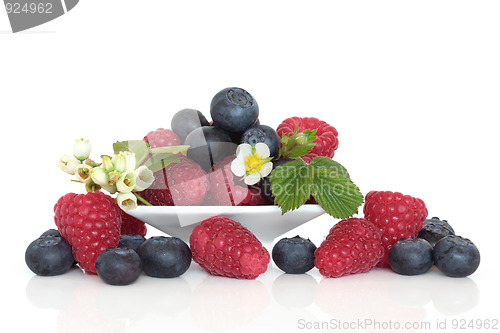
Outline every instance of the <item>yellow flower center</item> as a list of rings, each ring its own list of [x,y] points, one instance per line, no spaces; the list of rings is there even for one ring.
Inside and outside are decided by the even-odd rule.
[[[257,172],[261,170],[263,166],[263,158],[255,153],[251,153],[246,157],[244,161],[245,167],[247,174],[252,174]]]

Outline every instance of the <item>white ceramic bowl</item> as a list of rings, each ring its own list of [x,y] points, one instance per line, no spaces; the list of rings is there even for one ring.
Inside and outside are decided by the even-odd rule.
[[[171,236],[177,237],[189,243],[189,238],[194,227],[206,218],[213,216],[223,216],[228,217],[240,223],[253,232],[260,241],[265,244],[271,244],[274,239],[311,220],[325,213],[325,212],[319,205],[313,204],[306,204],[295,210],[282,214],[280,208],[272,205],[248,206],[140,206],[128,213],[129,214],[162,231]]]

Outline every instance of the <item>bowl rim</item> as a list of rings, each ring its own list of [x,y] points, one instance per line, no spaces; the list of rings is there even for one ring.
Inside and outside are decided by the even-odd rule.
[[[266,211],[281,211],[280,207],[276,205],[233,206],[209,206],[211,205],[204,206],[200,205],[196,206],[150,206],[142,205],[137,207],[130,212],[138,211],[139,212],[144,211],[171,212],[175,211],[177,213],[187,213],[191,214],[202,211],[205,212],[212,212],[220,214],[221,210],[228,213],[236,213],[251,210],[250,212],[254,211],[258,213]],[[304,204],[299,207],[293,210],[288,211],[281,214],[284,215],[299,210],[325,210],[318,204]]]

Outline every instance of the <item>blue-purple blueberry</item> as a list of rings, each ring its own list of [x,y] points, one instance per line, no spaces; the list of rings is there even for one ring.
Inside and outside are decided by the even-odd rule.
[[[404,275],[419,275],[428,271],[433,265],[432,253],[433,249],[432,245],[424,239],[420,238],[411,238],[407,239],[399,239],[391,248],[388,255],[388,261],[392,269],[397,273]]]
[[[187,153],[187,157],[199,164],[204,170],[208,172],[214,164],[235,153],[237,145],[233,143],[231,138],[228,133],[216,126],[206,126],[197,128],[190,133],[185,140],[185,144],[190,146]]]
[[[303,238],[297,235],[297,236],[290,238],[284,238],[278,241],[274,246],[272,252],[272,259],[278,267],[286,273],[293,274],[303,274],[310,270],[314,267],[314,253],[317,247],[308,239]]]
[[[137,251],[139,247],[146,239],[143,235],[120,235],[120,238],[119,243],[117,247],[122,248],[129,248],[137,252]]]
[[[25,261],[30,270],[36,274],[42,276],[53,276],[62,274],[68,271],[72,266],[74,261],[71,247],[64,238],[56,236],[46,235],[48,236],[42,236],[30,243],[25,252]]]
[[[211,116],[214,124],[226,131],[234,133],[241,133],[253,125],[257,121],[259,114],[259,108],[257,102],[248,92],[243,89],[235,87],[231,87],[219,91],[213,98],[211,102],[210,109]]]
[[[274,129],[269,126],[265,125],[254,125],[248,129],[243,132],[240,139],[240,143],[245,143],[249,144],[253,146],[259,143],[265,143],[269,147],[270,151],[270,156],[277,159],[278,155],[280,146],[280,137]]]
[[[172,131],[178,135],[180,140],[180,144],[184,144],[186,137],[194,130],[201,127],[210,125],[206,118],[200,111],[192,109],[184,109],[175,113],[171,121],[171,127]]]
[[[134,250],[127,248],[108,248],[97,257],[95,265],[96,271],[99,277],[105,282],[112,285],[128,285],[136,281],[142,273],[142,263],[140,257]]]
[[[149,276],[161,278],[170,278],[177,277],[185,273],[190,266],[192,258],[192,255],[189,247],[185,242],[180,239],[175,237],[157,236],[153,236],[145,241],[138,249],[138,253],[141,258],[143,266],[143,271]]]
[[[465,277],[474,273],[480,265],[480,254],[478,249],[474,243],[468,239],[460,236],[453,235],[449,235],[438,241],[434,247],[433,258],[436,266],[443,274],[453,277]]]

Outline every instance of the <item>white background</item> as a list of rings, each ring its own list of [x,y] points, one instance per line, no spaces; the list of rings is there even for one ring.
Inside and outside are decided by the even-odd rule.
[[[496,282],[498,267],[499,134],[497,113],[500,109],[500,3],[496,1],[251,1],[168,1],[84,0],[65,16],[25,32],[12,35],[5,11],[0,10],[0,75],[2,214],[2,319],[4,327],[15,325],[16,331],[63,332],[134,332],[178,330],[191,331],[308,331],[300,327],[335,320],[391,320],[403,323],[429,321],[435,331],[438,320],[451,331],[452,320],[497,319],[498,290]],[[120,288],[106,285],[95,276],[85,276],[77,271],[55,278],[36,278],[24,263],[24,248],[42,232],[53,227],[53,205],[63,193],[84,190],[56,167],[58,156],[70,151],[74,137],[85,137],[93,140],[93,157],[111,153],[114,140],[141,139],[149,130],[170,126],[170,117],[181,108],[197,108],[208,116],[211,96],[227,86],[243,87],[259,101],[261,123],[275,127],[289,116],[315,116],[337,127],[340,143],[335,159],[344,164],[364,194],[371,190],[398,191],[424,199],[430,215],[448,219],[458,233],[471,239],[481,251],[482,263],[475,275],[464,279],[447,278],[435,270],[418,277],[403,277],[379,268],[366,274],[338,279],[322,279],[316,269],[300,277],[282,275],[275,266],[253,282],[208,277],[195,265],[177,280],[159,280],[143,276],[133,285]],[[335,220],[325,215],[295,231],[319,244]],[[366,331],[388,331],[369,326]],[[149,235],[162,234],[151,227]],[[332,326],[323,331],[342,331]],[[348,332],[364,328],[353,325]]]

